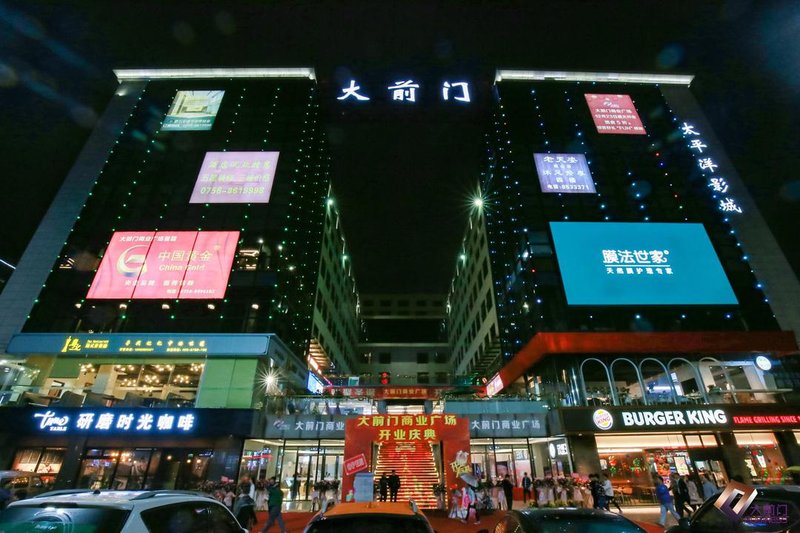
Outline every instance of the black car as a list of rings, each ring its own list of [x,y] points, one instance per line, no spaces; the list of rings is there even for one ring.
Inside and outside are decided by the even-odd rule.
[[[679,525],[668,529],[668,533],[732,533],[737,532],[800,533],[800,486],[792,485],[753,486],[757,491],[757,495],[751,504],[739,513],[732,509],[726,514],[715,505],[722,495],[716,495],[708,499],[691,518],[682,518]],[[739,495],[727,505],[735,508],[740,499]]]
[[[603,510],[580,508],[532,508],[510,511],[494,528],[493,533],[646,533],[646,530],[620,515]],[[485,528],[477,533],[490,533]]]

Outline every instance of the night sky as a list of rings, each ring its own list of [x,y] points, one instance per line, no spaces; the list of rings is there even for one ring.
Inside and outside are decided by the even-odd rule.
[[[407,1],[203,2],[163,2],[0,2],[0,143],[2,147],[0,257],[15,264],[115,88],[114,68],[311,66],[316,69],[323,113],[333,156],[333,181],[361,292],[447,291],[465,222],[468,200],[480,170],[483,128],[490,105],[490,90],[495,68],[694,73],[693,90],[796,271],[800,270],[800,241],[795,232],[800,211],[800,105],[800,2],[594,1],[465,2]],[[445,107],[431,95],[419,105],[402,107],[385,103],[389,83],[411,78],[430,90],[445,78],[470,80],[476,101],[466,108]],[[377,98],[360,107],[343,105],[335,99],[352,76]]]

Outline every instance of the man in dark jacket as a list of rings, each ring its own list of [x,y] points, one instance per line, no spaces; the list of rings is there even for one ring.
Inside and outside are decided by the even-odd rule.
[[[514,483],[510,480],[510,476],[506,475],[503,479],[502,484],[502,490],[504,491],[508,510],[513,509],[513,491]]]
[[[388,485],[390,492],[390,501],[396,502],[399,489],[401,485],[401,481],[395,470],[392,470],[391,474],[388,478]]]
[[[687,483],[676,473],[670,474],[671,488],[673,495],[676,510],[681,518],[684,517],[685,512],[687,516],[691,515],[691,509],[687,507],[689,500],[689,493]]]
[[[379,492],[380,496],[379,501],[383,502],[387,501],[388,487],[388,478],[386,473],[384,472],[379,480]]]
[[[268,520],[262,532],[265,533],[269,530],[273,523],[277,521],[282,533],[286,533],[286,528],[281,514],[282,510],[283,493],[275,477],[272,477],[268,485]]]

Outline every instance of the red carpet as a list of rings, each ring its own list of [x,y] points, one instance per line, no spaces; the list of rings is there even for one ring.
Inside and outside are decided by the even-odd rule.
[[[471,516],[469,524],[464,524],[457,520],[446,518],[444,512],[430,511],[425,513],[436,533],[474,533],[481,529],[487,529],[491,532],[504,513],[503,511],[497,511],[490,515],[483,515],[479,525],[475,525]],[[284,512],[283,516],[288,533],[302,533],[309,520],[313,517],[315,513],[307,512]],[[259,533],[266,524],[267,512],[257,512],[258,522],[255,527],[251,529],[251,533]],[[656,525],[642,522],[636,522],[650,533],[663,533],[664,529]],[[281,531],[277,525],[273,525],[270,531],[275,532]]]

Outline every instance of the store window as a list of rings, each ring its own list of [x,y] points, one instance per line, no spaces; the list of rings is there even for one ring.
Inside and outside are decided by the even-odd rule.
[[[284,493],[285,500],[294,501],[310,500],[314,489],[327,491],[329,497],[333,497],[332,493],[340,491],[340,481],[343,475],[343,463],[344,445],[343,441],[334,440],[326,441],[304,441],[286,441],[280,453],[279,470],[280,487]]]
[[[65,448],[22,448],[17,451],[12,466],[12,470],[15,470],[40,474],[40,476],[45,485],[51,485],[55,482],[55,478],[61,468],[65,451]]]
[[[739,447],[745,450],[745,463],[750,473],[753,483],[763,484],[791,483],[791,476],[786,473],[787,464],[779,449],[775,435],[767,432],[759,433],[734,432],[734,436]]]

